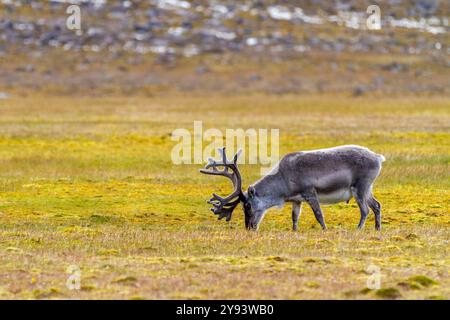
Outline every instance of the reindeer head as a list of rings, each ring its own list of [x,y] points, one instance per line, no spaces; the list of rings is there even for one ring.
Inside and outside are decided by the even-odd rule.
[[[233,157],[232,161],[228,161],[226,156],[225,147],[218,149],[222,159],[220,160],[215,160],[211,158],[208,159],[208,163],[204,169],[200,169],[201,173],[212,175],[218,175],[227,177],[233,182],[234,190],[230,195],[223,197],[213,193],[212,198],[207,202],[213,205],[212,212],[217,215],[219,220],[226,217],[226,221],[230,221],[233,211],[239,203],[243,203],[245,215],[245,225],[247,229],[250,228],[250,222],[251,211],[248,207],[248,197],[242,190],[242,179],[237,164],[237,160],[242,151],[240,149]],[[223,169],[218,170],[218,167],[223,167]]]

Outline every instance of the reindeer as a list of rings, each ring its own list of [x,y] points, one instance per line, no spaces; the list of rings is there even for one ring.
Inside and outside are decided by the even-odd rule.
[[[245,221],[245,227],[250,230],[257,230],[267,210],[272,207],[282,207],[285,202],[292,202],[292,220],[293,230],[297,231],[302,202],[307,202],[323,230],[327,229],[320,204],[332,204],[344,201],[348,203],[353,196],[359,207],[361,217],[358,226],[359,230],[363,228],[370,208],[375,216],[375,230],[381,230],[381,205],[374,197],[372,191],[373,184],[380,172],[382,164],[385,160],[384,156],[375,153],[364,147],[353,145],[345,145],[332,148],[290,153],[283,157],[275,167],[266,175],[249,187],[246,192],[242,192],[242,179],[237,163],[241,150],[236,153],[231,161],[227,159],[225,147],[218,150],[222,159],[216,160],[209,158],[208,163],[200,172],[205,174],[224,176],[230,179],[234,186],[234,191],[224,198],[214,193],[212,197],[208,202],[213,205],[212,212],[218,216],[219,220],[225,217],[229,221],[236,206],[241,203],[244,209]]]

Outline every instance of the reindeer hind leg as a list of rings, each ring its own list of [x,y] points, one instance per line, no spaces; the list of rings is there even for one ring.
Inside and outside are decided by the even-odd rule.
[[[364,227],[369,211],[368,200],[370,197],[371,191],[370,193],[371,185],[366,182],[361,182],[363,183],[359,183],[352,188],[352,192],[355,199],[359,208],[361,217],[360,216],[360,221],[358,225],[358,229],[362,229]]]
[[[375,217],[375,226],[376,230],[380,231],[381,229],[381,205],[379,201],[372,195],[371,196],[368,201],[368,204],[370,208],[374,213]]]

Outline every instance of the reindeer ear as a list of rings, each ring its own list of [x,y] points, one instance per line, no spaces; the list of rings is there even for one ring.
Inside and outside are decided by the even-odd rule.
[[[248,195],[251,199],[252,198],[256,195],[256,192],[253,186],[249,186],[248,191]]]

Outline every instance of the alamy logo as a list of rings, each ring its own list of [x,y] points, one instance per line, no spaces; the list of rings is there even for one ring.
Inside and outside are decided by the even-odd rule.
[[[204,131],[202,121],[194,121],[194,125],[193,136],[188,129],[182,128],[177,129],[172,132],[172,141],[179,142],[173,148],[171,154],[172,162],[177,165],[184,164],[202,164],[208,161],[209,158],[214,158],[218,157],[217,150],[225,145],[228,152],[235,152],[240,149],[242,150],[242,156],[237,163],[241,164],[258,164],[262,165],[261,174],[267,174],[269,169],[279,161],[279,129],[270,129],[270,143],[269,140],[269,129],[255,129],[251,128],[245,130],[241,128],[233,129],[226,129],[225,134],[220,130],[215,128],[211,128]],[[269,152],[269,143],[270,145],[270,155]],[[203,145],[206,141],[206,146]]]
[[[366,283],[367,288],[373,290],[377,290],[381,288],[381,269],[379,266],[373,265],[369,265],[366,271],[370,275],[367,280]]]
[[[370,30],[380,30],[381,28],[381,10],[379,6],[375,5],[370,5],[367,9],[366,11],[369,16],[366,21],[367,28]]]
[[[80,268],[76,265],[71,265],[67,268],[66,272],[70,275],[69,276],[66,281],[66,285],[69,290],[80,290],[81,286],[81,272]]]
[[[78,35],[79,34],[81,33],[81,10],[79,6],[77,5],[71,5],[66,9],[66,13],[69,15],[66,20],[66,27],[70,30],[76,31]]]

